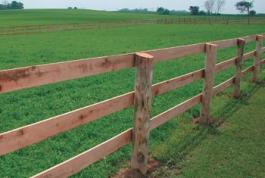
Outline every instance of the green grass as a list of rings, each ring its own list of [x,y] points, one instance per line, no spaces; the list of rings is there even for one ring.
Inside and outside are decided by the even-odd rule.
[[[134,26],[57,32],[40,33],[21,35],[0,36],[0,68],[3,69],[83,58],[122,53],[174,46],[243,36],[249,34],[263,33],[265,25],[231,25],[229,29],[224,25],[140,25]],[[133,90],[134,78],[134,69],[130,69],[76,80],[63,82],[57,84],[44,86],[0,95],[0,133],[5,131],[29,124],[110,98],[124,93]],[[131,108],[103,118],[95,122],[88,124],[13,153],[0,157],[0,177],[28,177],[74,156],[108,139],[132,126],[132,120],[133,112]],[[176,60],[158,63],[154,67],[154,83],[174,77],[203,67],[203,55],[195,55]],[[76,177],[107,177],[126,164],[130,156],[130,146],[127,146],[114,154],[80,172]],[[152,105],[152,115],[155,115],[201,92],[202,82],[198,81],[189,85],[155,98]],[[155,157],[161,141],[166,141],[170,133],[174,133],[180,124],[176,119],[152,132],[151,149]],[[224,49],[218,52],[218,62],[236,55],[235,48]],[[232,76],[234,69],[229,69],[217,75],[216,84]],[[189,118],[198,115],[199,107],[195,108],[185,114]],[[14,24],[27,23],[18,20],[16,15],[15,20],[9,22]],[[251,44],[247,46],[247,50],[253,49],[255,45]],[[35,20],[29,15],[29,23]],[[185,129],[179,132],[185,137]],[[104,14],[108,18],[112,18],[112,15]],[[47,23],[54,23],[48,20]],[[250,65],[251,61],[245,64]],[[48,15],[47,19],[52,18]]]
[[[200,21],[208,22],[209,16],[172,15],[169,16],[159,15],[155,13],[146,14],[136,13],[129,13],[113,12],[99,11],[79,9],[77,10],[55,9],[42,9],[37,10],[31,9],[32,10],[26,9],[28,10],[0,10],[0,27],[12,27],[23,26],[46,25],[51,25],[74,24],[87,24],[110,23],[137,21],[163,19],[184,21],[184,17],[187,24],[193,22],[189,22],[190,19]],[[210,17],[212,23],[218,20],[225,24],[229,18],[231,24],[232,23],[239,20],[242,23],[246,23],[247,19],[246,16],[225,15],[227,16],[218,16]],[[251,22],[264,22],[264,16],[257,16],[255,17],[251,17]]]
[[[75,10],[53,9],[44,9],[42,10],[14,10],[0,11],[0,27],[20,26],[33,25],[61,24],[65,24],[80,23],[82,24],[87,23],[100,23],[117,22],[121,22],[133,20],[144,20],[148,19],[161,18],[161,16],[154,14],[138,14],[130,13],[108,12],[101,11],[85,10]]]
[[[155,151],[157,157],[163,164],[152,176],[161,178],[165,177],[186,178],[202,177],[206,178],[217,177],[232,177],[236,178],[243,177],[264,177],[265,173],[264,168],[265,164],[264,160],[265,150],[264,134],[265,118],[264,101],[265,81],[263,76],[263,83],[256,85],[251,85],[244,82],[243,93],[239,100],[234,100],[224,95],[216,97],[213,106],[216,111],[214,115],[225,122],[218,128],[204,128],[191,126],[186,119],[180,120],[180,131],[176,131],[169,134],[167,144],[162,143],[159,149]],[[226,93],[231,93],[229,89]],[[171,147],[175,147],[174,151]]]

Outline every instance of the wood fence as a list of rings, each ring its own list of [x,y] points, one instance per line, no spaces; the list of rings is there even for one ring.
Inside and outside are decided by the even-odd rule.
[[[21,89],[27,88],[90,76],[122,69],[136,67],[135,91],[131,92],[85,107],[29,125],[25,126],[0,134],[0,156],[12,152],[74,128],[89,123],[109,114],[134,106],[135,110],[133,127],[106,141],[68,160],[32,177],[66,177],[74,174],[117,150],[131,142],[133,143],[133,149],[131,163],[131,168],[146,174],[147,170],[148,152],[147,144],[150,130],[154,129],[196,105],[201,104],[200,124],[211,124],[210,109],[210,104],[213,97],[232,85],[234,89],[233,95],[236,99],[240,93],[240,80],[242,76],[249,72],[253,73],[253,82],[257,82],[261,64],[265,64],[265,60],[261,60],[265,49],[263,46],[264,35],[254,35],[240,38],[204,43],[154,50],[143,52],[78,60],[65,62],[19,68],[0,71],[0,93],[10,92]],[[170,60],[200,53],[205,53],[205,68],[152,85],[152,65],[157,62]],[[204,85],[203,92],[150,119],[150,113],[152,98],[183,86],[200,79],[204,79]],[[237,56],[229,60],[216,64],[216,60],[217,50],[230,47],[237,46]],[[214,75],[219,72],[235,65],[236,71],[235,76],[216,86],[213,85]],[[245,44],[256,41],[256,50],[244,54]],[[242,70],[242,63],[250,58],[254,58],[254,62],[252,66]]]
[[[121,27],[131,25],[157,24],[228,24],[256,24],[256,25],[265,23],[265,17],[243,17],[245,16],[240,17],[220,16],[182,16],[176,17],[167,16],[157,19],[149,19],[135,20],[117,21],[113,22],[91,23],[82,23],[62,24],[58,24],[36,25],[12,26],[8,27],[0,27],[0,35],[10,35],[27,34],[44,32],[63,31],[78,30],[85,29],[106,28]]]

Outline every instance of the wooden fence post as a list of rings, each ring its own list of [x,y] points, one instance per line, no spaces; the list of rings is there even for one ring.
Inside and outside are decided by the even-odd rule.
[[[244,52],[245,43],[246,43],[244,39],[238,39],[237,42],[237,55],[235,63],[236,69],[235,77],[234,82],[234,89],[233,96],[234,98],[238,98],[240,95],[240,90],[241,74],[242,63]]]
[[[214,77],[216,60],[217,49],[217,45],[208,43],[206,43],[206,52],[205,63],[204,82],[204,87],[203,91],[201,111],[200,116],[200,121],[198,121],[202,124],[207,125],[211,124],[212,121],[210,115],[210,106],[212,98],[213,92]]]
[[[135,111],[134,115],[133,140],[133,146],[131,162],[131,166],[132,170],[135,170],[139,172],[144,175],[147,173],[148,155],[148,143],[150,128],[150,112],[151,108],[152,90],[151,91],[152,83],[152,66],[153,56],[145,53],[136,53],[135,60],[136,67],[135,92],[134,103]]]
[[[261,53],[262,46],[263,40],[263,36],[261,35],[257,35],[256,38],[256,52],[255,56],[254,65],[253,77],[252,81],[255,82],[259,81],[258,80],[258,76],[260,71]]]

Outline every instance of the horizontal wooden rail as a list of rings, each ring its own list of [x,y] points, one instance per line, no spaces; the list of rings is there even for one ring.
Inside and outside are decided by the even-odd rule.
[[[217,64],[216,63],[215,70],[216,73],[226,69],[236,64],[235,63],[236,58],[232,58],[232,59],[227,60]]]
[[[26,67],[8,70],[0,71],[0,93],[8,92],[20,89],[32,87],[36,86],[68,80],[74,79],[82,77],[94,75],[102,73],[109,72],[132,67],[134,64],[134,54],[125,54],[127,55],[113,56],[103,57],[88,59],[56,63],[52,64],[40,65],[30,67]]]
[[[137,59],[135,53],[115,56],[108,56],[96,58],[41,65],[0,71],[0,93],[10,92],[15,90],[79,78],[128,68],[135,67]],[[22,127],[0,134],[0,156],[38,142],[61,133],[96,120],[100,118],[127,108],[134,105],[135,93],[131,92],[122,95],[76,110],[29,125]],[[132,128],[114,137],[109,140],[90,149],[74,157],[33,177],[66,177],[78,172],[82,169],[112,153],[132,141]],[[147,51],[139,54],[143,54],[154,57],[153,62],[163,61],[201,53],[205,53],[210,57],[207,51],[205,42],[197,44],[161,49]],[[188,84],[196,80],[205,78],[205,69],[202,69],[180,76],[155,84],[150,88],[153,96],[160,95]],[[180,114],[195,106],[196,104],[203,103],[203,94],[201,93],[152,118],[150,122],[150,129],[154,129]],[[240,38],[212,42],[212,46],[220,49],[240,45],[240,40],[247,43],[258,40],[259,36],[253,35]],[[214,87],[211,86],[212,91],[209,97],[216,95],[235,83],[236,76],[229,79]],[[213,72],[219,72],[231,66],[235,65],[238,58],[236,57],[212,66]],[[244,61],[257,55],[255,50],[244,54],[242,50],[240,57]],[[242,71],[239,68],[238,76],[254,71],[255,67],[251,66]],[[260,50],[264,52],[264,47]],[[262,63],[265,63],[263,59]]]
[[[203,69],[192,72],[175,78],[165,81],[164,81],[154,85],[153,86],[152,88],[153,96],[156,96],[178,88],[188,84],[196,80],[203,78],[204,71]]]
[[[77,60],[50,64],[32,66],[0,71],[0,93],[10,92],[12,91],[48,84],[85,77],[118,70],[134,67],[134,60],[135,56],[133,52],[129,54],[120,55],[114,56],[108,56],[86,59]],[[190,55],[201,53],[205,51],[205,43],[199,43],[201,44],[196,44],[169,48],[146,51],[145,53],[149,53],[150,55],[154,56],[154,62],[178,58]],[[212,42],[218,45],[218,48],[223,48],[232,46],[237,44],[237,39],[232,39],[228,40],[224,40]],[[255,36],[242,37],[248,42],[255,40]]]
[[[224,61],[220,63],[216,64],[215,69],[215,71],[216,73],[226,69],[234,65],[235,65],[236,57],[233,58],[225,61]],[[254,59],[255,55],[255,51],[250,51],[252,52],[249,52],[243,55],[243,61],[247,61],[246,60],[253,57]]]
[[[237,39],[230,39],[228,40],[215,41],[213,42],[212,43],[217,45],[219,49],[227,48],[230,47],[238,45],[237,44]]]
[[[130,143],[132,139],[131,134],[132,136],[132,129],[128,129],[128,130],[114,137],[109,140],[90,149],[64,162],[53,167],[34,176],[31,178],[42,178],[67,177],[72,175],[78,172],[84,168],[92,164],[110,154],[114,152],[120,148]],[[150,128],[153,129],[161,125],[180,114],[186,111],[197,104],[200,103],[202,95],[200,94],[178,105],[151,119]]]
[[[93,121],[99,118],[121,110],[127,108],[133,104],[134,93],[131,92],[124,95],[113,98],[102,102],[79,109],[65,114],[61,115],[23,127],[7,132],[0,134],[0,156],[24,147],[38,142],[58,134],[74,128],[88,123]]]
[[[234,81],[235,77],[233,77],[229,79],[224,82],[222,82],[222,83],[218,85],[213,88],[213,96],[215,96],[220,93],[224,91],[224,90],[232,85]]]
[[[250,51],[252,52],[245,53],[243,56],[243,61],[245,61],[251,58],[254,58],[256,53],[256,51]]]
[[[265,53],[265,48],[264,46],[261,50],[262,53]]]
[[[0,93],[4,93],[26,88],[47,84],[84,77],[86,76],[90,76],[107,72],[116,71],[122,69],[134,67],[134,54],[127,54],[125,55],[113,56],[96,58],[80,60],[58,63],[19,68],[8,70],[4,70],[0,71]],[[178,58],[189,55],[200,53],[204,51],[204,44],[194,44],[196,45],[191,45],[168,48],[149,51],[145,52],[150,54],[150,55],[154,56],[154,62],[158,62],[162,60],[166,60]]]
[[[176,47],[163,49],[159,49],[147,51],[144,53],[147,53],[153,56],[154,56],[154,62],[158,62],[160,61],[172,59],[184,57],[185,56],[198,54],[204,52],[205,48],[205,44],[203,43],[199,43],[201,44],[197,44],[182,46]]]
[[[211,42],[212,43],[218,45],[218,48],[221,49],[230,47],[235,46],[237,45],[238,39],[239,38],[233,38],[235,39],[223,40]],[[240,38],[243,39],[244,39],[246,43],[252,42],[256,40],[256,35],[249,35],[251,36],[247,36]]]
[[[0,156],[27,146],[32,144],[37,143],[48,138],[69,130],[96,120],[100,118],[129,107],[133,105],[134,97],[134,92],[129,92],[129,93],[116,97],[79,109],[45,120],[29,125],[18,128],[17,129],[0,134]],[[157,96],[185,85],[202,78],[204,70],[197,70],[199,71],[192,72],[185,75],[161,82],[152,86],[152,91],[153,96]]]
[[[68,177],[76,173],[90,165],[110,154],[116,151],[122,147],[128,144],[129,144],[132,139],[132,129],[128,129],[128,130],[114,137],[109,140],[94,147],[66,161],[51,168],[32,177],[33,178],[57,178]]]
[[[99,160],[110,154],[114,152],[120,148],[128,144],[132,141],[132,129],[128,129],[128,130],[116,136],[111,139],[88,150],[62,163],[55,166],[32,177],[33,178],[39,178],[60,177],[67,177],[72,175],[76,173]],[[162,125],[167,122],[171,119],[183,113],[189,109],[200,103],[202,98],[202,94],[197,94],[199,95],[193,97],[162,113],[152,118],[150,124],[150,129],[154,129]],[[233,77],[228,80],[214,87],[213,97],[214,96],[223,91],[229,87],[233,84],[235,78]],[[253,69],[253,65],[245,70],[246,71],[252,71],[249,69]],[[242,74],[247,73],[243,71]]]
[[[251,66],[245,69],[241,72],[243,76],[244,75],[247,74],[247,73],[255,71],[254,70],[254,66]]]
[[[153,129],[154,129],[170,120],[171,119],[184,112],[191,108],[197,104],[199,104],[201,101],[202,94],[200,94],[196,96],[168,110],[156,116],[151,119],[150,128]]]

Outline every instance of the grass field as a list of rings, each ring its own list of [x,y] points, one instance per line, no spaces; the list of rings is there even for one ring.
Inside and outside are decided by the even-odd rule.
[[[97,56],[131,52],[187,44],[239,37],[250,34],[263,33],[265,25],[229,25],[202,25],[197,24],[181,25],[175,25],[152,24],[123,27],[103,28],[56,32],[38,33],[19,35],[0,36],[0,68],[5,69],[30,65],[41,64]],[[0,132],[2,132],[32,123],[113,97],[124,93],[133,90],[134,78],[134,70],[132,69],[69,81],[0,95]],[[132,110],[131,108],[103,118],[97,121],[62,134],[0,158],[0,177],[28,177],[76,155],[108,139],[132,126]],[[174,77],[203,67],[203,55],[196,55],[180,59],[159,63],[154,66],[154,83]],[[34,11],[25,11],[15,14],[13,11],[0,12],[9,15],[0,17],[7,20],[0,20],[1,25],[25,25],[41,23],[45,24],[54,23],[73,23],[79,20],[86,19],[86,11],[80,11],[85,14],[80,17],[65,18],[68,11],[56,10],[60,15],[54,17],[40,11],[41,22],[38,17],[26,16],[21,17],[19,13],[31,13]],[[106,177],[113,174],[122,166],[126,165],[130,155],[130,146],[127,146],[114,154],[84,170],[74,177],[91,177],[95,178]],[[168,93],[154,99],[152,115],[155,115],[175,105],[200,92],[202,87],[201,80],[180,89]],[[182,127],[181,123],[176,119],[152,132],[151,150],[155,158],[162,161],[165,151],[161,145],[166,143],[167,135],[171,135],[177,132],[183,135],[184,142],[188,143],[190,139],[185,137],[187,124]],[[144,18],[153,18],[152,15],[118,15],[114,13],[98,12],[103,16],[97,15],[87,20],[91,22],[110,21],[117,19]],[[224,49],[218,52],[218,61],[229,59],[236,54],[235,48]],[[232,76],[234,69],[229,69],[216,75],[216,84]],[[195,108],[180,117],[184,120],[198,115],[199,107]],[[217,115],[223,112],[222,107],[225,103],[215,106],[215,114]],[[256,45],[252,43],[247,46],[247,50],[253,49]],[[249,66],[253,61],[248,61],[245,66]]]
[[[218,177],[257,177],[257,178],[265,176],[264,166],[265,166],[264,158],[265,152],[264,133],[265,119],[264,100],[265,82],[255,85],[248,86],[249,88],[245,90],[240,100],[229,101],[231,103],[227,105],[221,110],[227,111],[218,117],[224,117],[225,121],[219,128],[204,129],[200,129],[192,127],[186,127],[186,140],[190,140],[191,145],[187,145],[187,141],[183,141],[184,136],[180,133],[169,136],[170,143],[162,146],[164,150],[171,150],[172,145],[180,153],[185,153],[184,149],[189,150],[189,154],[176,154],[176,152],[170,152],[162,159],[167,160],[167,164],[159,168],[154,174],[155,177],[165,178],[172,177],[187,178],[202,177],[207,178]],[[230,99],[226,96],[218,97],[216,99],[214,103],[220,105],[224,101]],[[186,126],[185,119],[182,123],[182,128]]]

